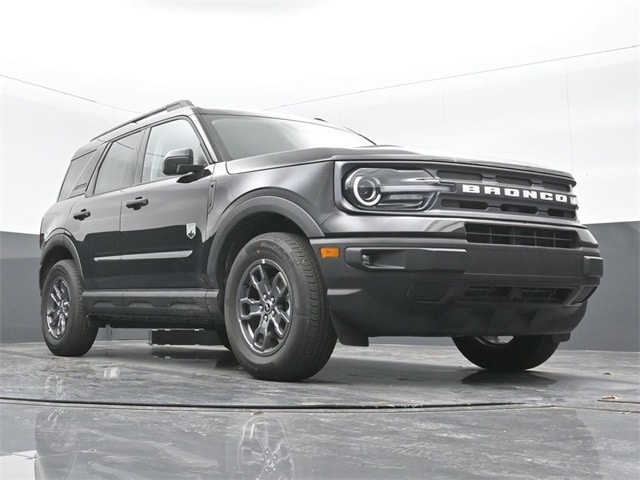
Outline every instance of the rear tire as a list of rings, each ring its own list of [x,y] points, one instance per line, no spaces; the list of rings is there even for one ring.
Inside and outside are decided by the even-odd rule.
[[[41,301],[41,324],[44,340],[51,352],[59,356],[80,356],[86,353],[94,343],[98,331],[97,327],[90,326],[82,302],[83,283],[78,269],[72,260],[62,260],[53,265],[47,275],[43,287]]]
[[[282,381],[292,381],[308,378],[321,370],[330,357],[336,342],[336,334],[330,319],[323,281],[312,250],[306,239],[297,235],[285,233],[267,233],[250,240],[239,252],[232,265],[226,287],[224,312],[226,328],[233,353],[240,364],[253,376],[260,379]]]
[[[558,347],[558,343],[554,342],[552,335],[541,335],[537,336],[522,336],[514,337],[509,341],[500,341],[500,337],[453,337],[453,341],[461,353],[471,362],[480,367],[490,371],[503,372],[521,371],[537,367],[549,359]]]

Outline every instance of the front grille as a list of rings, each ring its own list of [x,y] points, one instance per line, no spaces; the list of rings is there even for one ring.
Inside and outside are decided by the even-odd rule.
[[[579,247],[579,241],[577,232],[570,230],[499,225],[466,223],[465,228],[467,241],[473,243],[526,246],[569,249]]]
[[[468,301],[481,302],[499,302],[532,303],[561,304],[566,302],[570,295],[574,294],[574,289],[570,288],[540,287],[526,287],[483,285],[470,285],[464,291],[463,298]]]
[[[513,172],[497,169],[474,167],[459,168],[447,167],[436,170],[435,175],[445,182],[452,182],[456,184],[455,191],[441,193],[433,208],[478,211],[482,211],[489,214],[545,217],[577,220],[576,205],[567,200],[572,197],[572,181],[541,173],[530,172]],[[468,183],[483,190],[478,193],[462,192],[462,185]],[[543,199],[538,197],[542,193],[553,196]],[[531,196],[525,196],[522,190],[527,190]],[[555,201],[558,196],[568,201]],[[484,188],[491,189],[486,194]]]

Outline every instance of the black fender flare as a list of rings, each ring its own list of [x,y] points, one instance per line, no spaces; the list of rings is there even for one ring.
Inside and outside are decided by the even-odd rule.
[[[39,275],[39,288],[42,289],[42,284],[44,280],[42,273],[43,262],[51,250],[58,247],[62,247],[69,251],[80,272],[83,279],[84,275],[80,258],[74,243],[73,242],[66,231],[60,230],[49,237],[43,244],[40,258]]]
[[[230,233],[243,221],[250,216],[259,213],[273,213],[281,215],[289,219],[299,227],[307,238],[317,238],[325,235],[313,217],[303,208],[291,200],[272,195],[261,195],[246,199],[239,199],[236,204],[227,209],[209,232],[213,239],[207,263],[207,275],[216,284],[216,268],[222,248]]]

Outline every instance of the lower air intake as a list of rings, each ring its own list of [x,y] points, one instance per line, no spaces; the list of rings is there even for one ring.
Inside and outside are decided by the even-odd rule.
[[[554,248],[577,248],[579,244],[578,234],[574,231],[568,230],[541,228],[469,223],[465,224],[466,238],[468,242],[474,243],[527,246]]]
[[[532,303],[561,304],[566,302],[569,297],[576,291],[571,288],[534,287],[495,286],[488,285],[471,285],[466,288],[463,296],[464,300],[480,302],[499,302]]]

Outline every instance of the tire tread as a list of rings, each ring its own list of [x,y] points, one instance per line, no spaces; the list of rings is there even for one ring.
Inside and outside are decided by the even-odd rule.
[[[527,370],[539,366],[551,357],[557,348],[559,343],[553,342],[553,335],[538,335],[536,336],[524,336],[514,337],[511,342],[504,345],[490,345],[484,342],[477,337],[454,337],[453,340],[460,353],[471,362],[480,367],[490,371],[503,372],[511,372]]]
[[[98,328],[90,325],[82,303],[82,293],[84,289],[84,284],[80,272],[72,260],[65,259],[59,261],[49,270],[44,284],[41,310],[43,335],[46,343],[51,352],[58,356],[66,356],[71,357],[84,355],[92,346],[97,335]],[[46,319],[46,292],[53,273],[59,269],[66,276],[69,283],[71,308],[66,331],[60,341],[53,341],[48,338]]]
[[[305,309],[308,316],[306,327],[306,334],[299,349],[296,361],[273,369],[262,369],[254,366],[235,350],[237,358],[250,373],[258,378],[269,380],[292,381],[304,379],[314,375],[322,369],[330,357],[336,344],[337,337],[330,319],[330,315],[325,293],[325,286],[311,247],[305,237],[294,234],[279,232],[273,232],[256,236],[245,245],[236,259],[243,258],[245,250],[248,246],[258,242],[271,242],[284,250],[283,254],[291,258],[300,275],[300,279],[306,292],[306,302]],[[235,310],[229,305],[225,305],[225,311],[230,312]],[[233,295],[227,295],[225,303],[232,301]],[[233,266],[230,278],[233,274]]]

